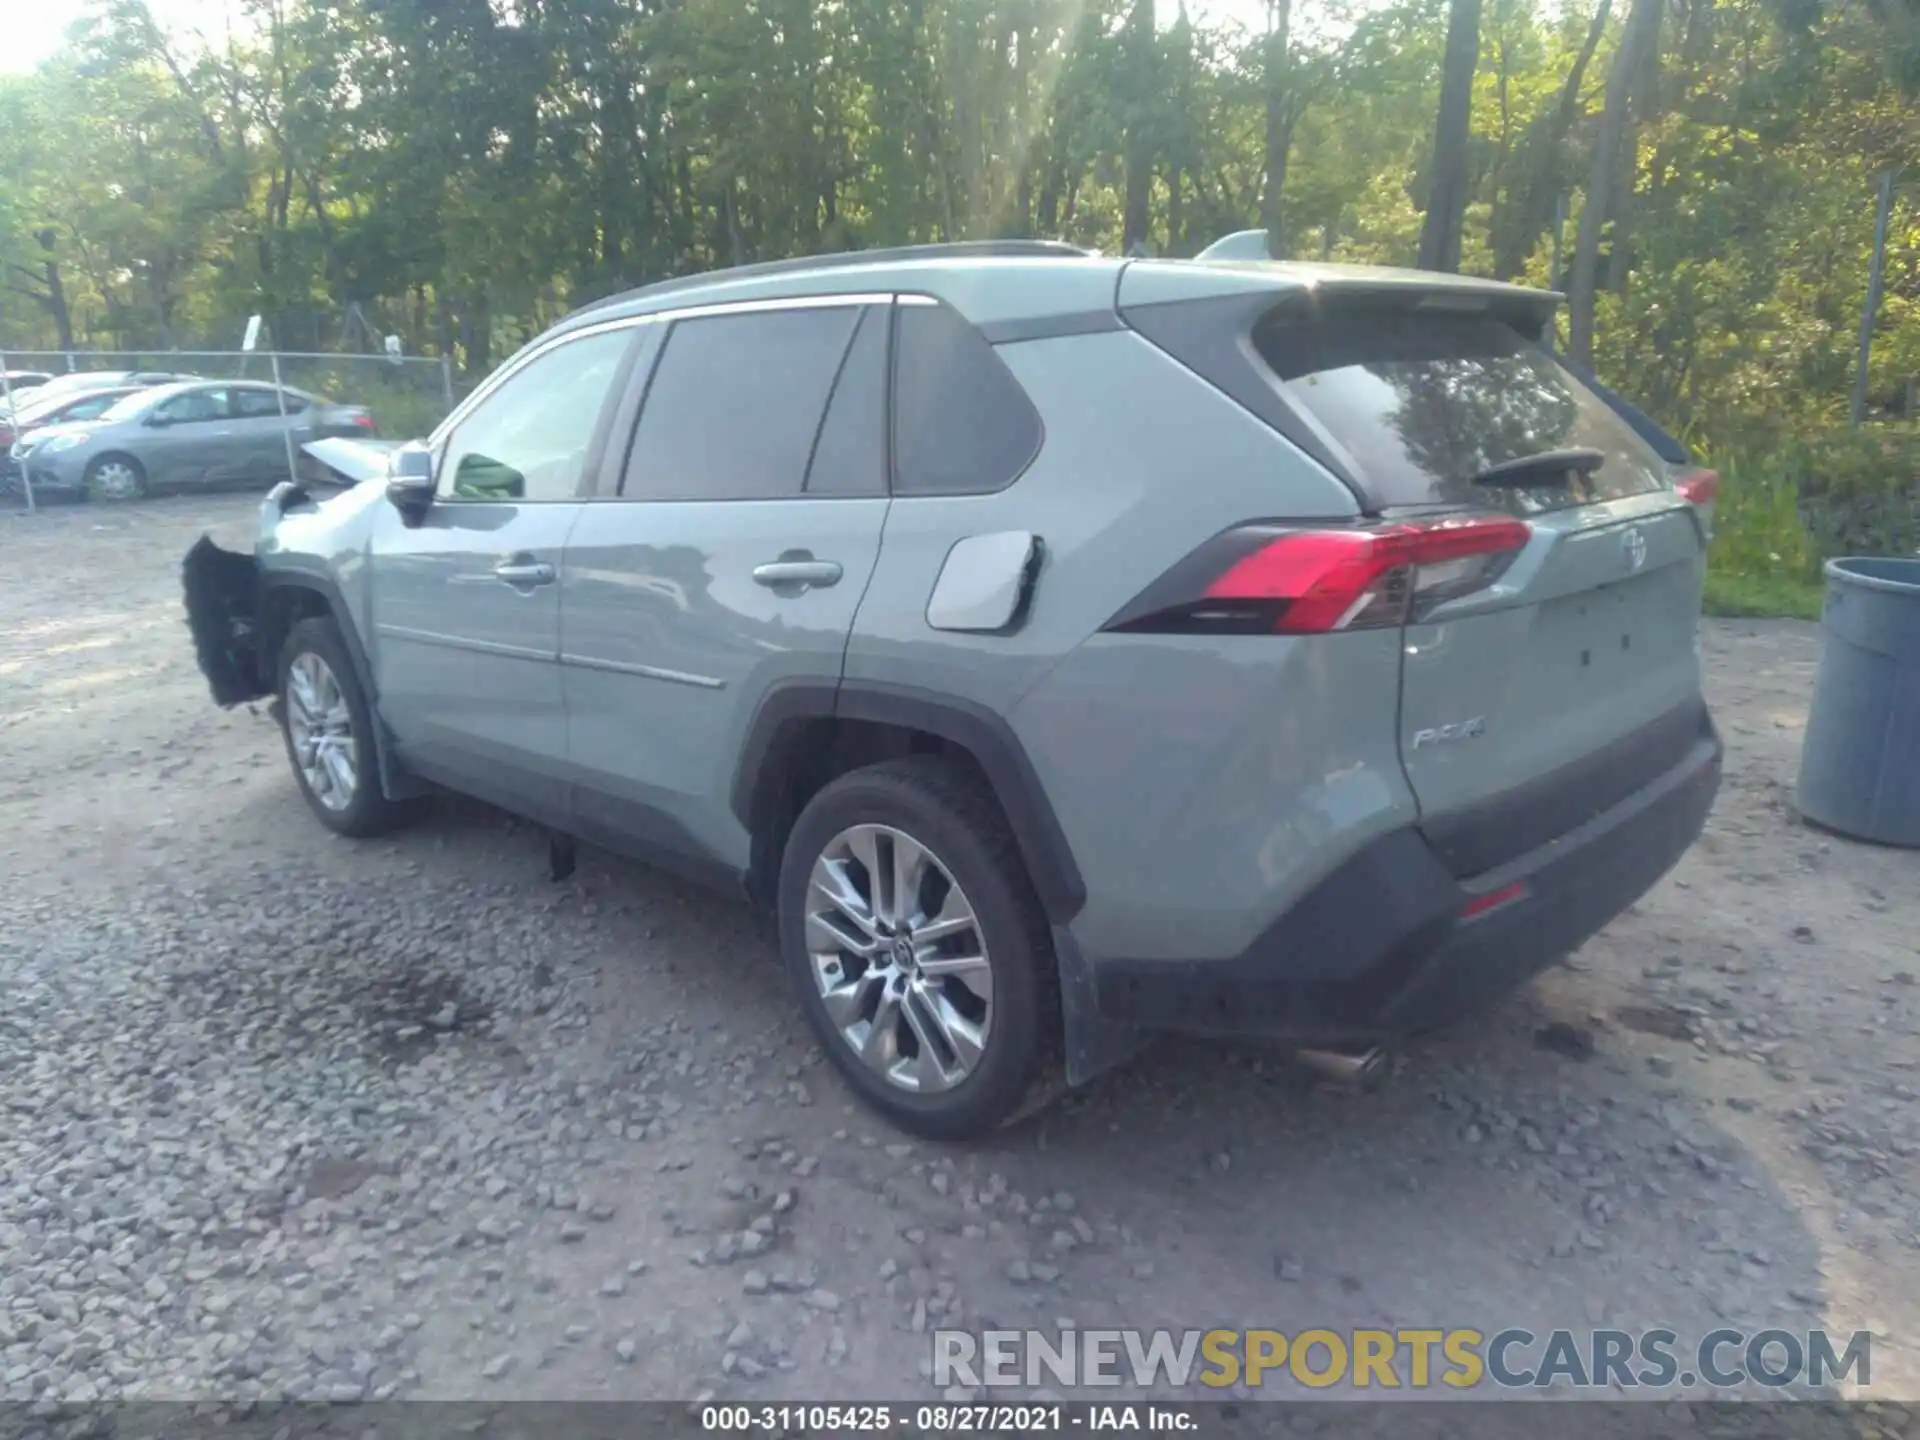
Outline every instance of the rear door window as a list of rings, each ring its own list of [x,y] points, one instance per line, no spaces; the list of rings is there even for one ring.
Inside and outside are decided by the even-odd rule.
[[[621,486],[622,498],[665,501],[792,499],[802,494],[829,399],[862,312],[843,305],[757,311],[676,321],[668,336],[648,388]]]
[[[278,418],[281,412],[281,400],[273,390],[240,389],[235,392],[238,413],[241,418]],[[297,414],[305,408],[306,402],[292,392],[286,392],[285,410],[288,415]]]
[[[1647,444],[1604,402],[1539,346],[1502,321],[1488,316],[1342,307],[1333,313],[1272,315],[1254,328],[1254,345],[1292,404],[1346,462],[1372,509],[1469,506],[1532,514],[1652,492],[1665,486],[1664,470]],[[1478,482],[1493,467],[1564,451],[1598,451],[1599,464],[1542,472],[1521,485]]]
[[[875,306],[862,313],[855,335],[843,360],[814,447],[805,487],[807,495],[885,495],[888,481],[887,428],[887,400],[888,308]]]

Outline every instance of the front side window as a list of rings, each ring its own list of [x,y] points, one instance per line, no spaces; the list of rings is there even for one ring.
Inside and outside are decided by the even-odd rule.
[[[225,419],[229,417],[228,392],[224,387],[193,390],[170,398],[156,408],[155,415],[169,424],[198,423]]]
[[[678,321],[671,330],[649,386],[620,492],[628,500],[732,500],[794,498],[803,492],[828,401],[862,314],[856,306],[759,311]]]
[[[441,460],[437,494],[443,499],[489,501],[561,501],[577,498],[598,423],[636,332],[627,327],[561,343],[524,364],[477,404],[452,433]]]

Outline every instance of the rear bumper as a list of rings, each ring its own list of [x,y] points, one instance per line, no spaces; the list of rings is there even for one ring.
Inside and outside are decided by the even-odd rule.
[[[1106,960],[1091,965],[1097,1011],[1103,1018],[1145,1029],[1271,1036],[1309,1047],[1378,1043],[1447,1023],[1497,999],[1581,945],[1664,876],[1699,836],[1718,789],[1723,748],[1709,721],[1679,762],[1624,799],[1493,871],[1462,881],[1453,875],[1427,838],[1415,827],[1387,833],[1340,866],[1236,958],[1191,962]],[[1517,885],[1525,888],[1475,915],[1464,915],[1475,903],[1505,896]]]

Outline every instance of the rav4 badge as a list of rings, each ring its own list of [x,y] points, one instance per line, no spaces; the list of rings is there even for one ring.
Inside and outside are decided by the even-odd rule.
[[[1460,722],[1416,731],[1412,739],[1412,748],[1416,750],[1438,744],[1476,739],[1484,735],[1486,728],[1485,716],[1476,716]]]

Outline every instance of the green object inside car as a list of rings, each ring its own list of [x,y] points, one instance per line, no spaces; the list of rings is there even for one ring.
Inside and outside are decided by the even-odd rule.
[[[521,498],[525,492],[525,476],[512,467],[483,455],[470,453],[460,459],[455,478],[454,494],[461,498],[499,500]]]

